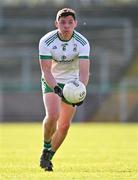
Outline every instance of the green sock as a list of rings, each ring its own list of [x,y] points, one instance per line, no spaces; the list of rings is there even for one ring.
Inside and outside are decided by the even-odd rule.
[[[44,149],[51,150],[51,141],[48,142],[44,141],[44,147],[43,145]]]
[[[51,151],[50,152],[50,159],[51,161],[53,157],[55,153],[55,152],[51,150],[51,141],[48,142],[44,141],[44,149]]]

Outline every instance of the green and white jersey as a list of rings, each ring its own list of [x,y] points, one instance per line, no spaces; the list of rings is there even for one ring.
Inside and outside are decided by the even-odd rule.
[[[78,32],[76,31],[75,30],[70,40],[66,41],[61,40],[58,34],[58,30],[55,30],[48,33],[40,39],[39,46],[39,59],[43,61],[50,60],[51,58],[52,63],[52,67],[51,71],[57,83],[66,83],[71,80],[80,78],[79,77],[79,60],[82,60],[89,59],[90,48],[88,40]]]

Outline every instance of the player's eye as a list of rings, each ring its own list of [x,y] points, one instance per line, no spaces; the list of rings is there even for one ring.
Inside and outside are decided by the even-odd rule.
[[[63,20],[59,22],[62,24],[64,24],[67,23]]]
[[[73,24],[73,21],[69,21],[69,24]]]
[[[69,22],[64,21],[61,21],[59,22],[63,25],[68,24],[72,25],[70,24],[73,24],[73,21],[67,21]]]

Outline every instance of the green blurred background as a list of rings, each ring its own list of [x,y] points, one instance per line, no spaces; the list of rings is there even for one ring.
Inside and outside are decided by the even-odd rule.
[[[56,14],[58,10],[64,7],[70,7],[76,10],[77,14],[78,24],[77,30],[87,37],[91,45],[91,58],[90,81],[87,90],[87,97],[83,105],[79,107],[73,121],[78,122],[138,122],[138,12],[138,0],[4,0],[0,0],[0,122],[9,122],[16,121],[20,122],[29,121],[41,121],[44,117],[44,109],[42,100],[40,80],[41,75],[39,66],[38,55],[38,46],[39,40],[43,35],[52,30],[55,29],[54,24]]]

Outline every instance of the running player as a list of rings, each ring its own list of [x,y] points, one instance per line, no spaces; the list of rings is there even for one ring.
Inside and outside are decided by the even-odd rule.
[[[44,143],[42,152],[40,160],[40,166],[47,171],[53,171],[53,165],[51,161],[53,156],[64,140],[66,136],[72,120],[74,115],[76,111],[76,107],[82,104],[83,102],[76,104],[70,104],[64,99],[63,95],[62,90],[65,84],[70,81],[78,79],[82,82],[87,86],[89,78],[89,69],[90,63],[89,58],[90,48],[88,40],[82,35],[78,32],[75,29],[77,25],[76,15],[75,11],[69,8],[65,8],[58,11],[56,18],[55,25],[57,29],[52,31],[48,33],[40,39],[39,46],[39,58],[42,75],[41,81],[42,85],[43,99],[45,110],[46,115],[43,121],[43,139]]]

